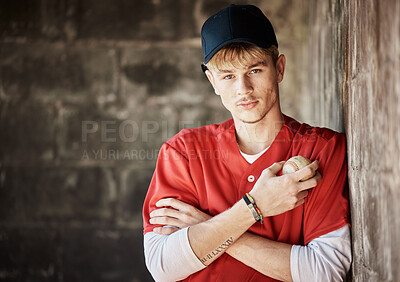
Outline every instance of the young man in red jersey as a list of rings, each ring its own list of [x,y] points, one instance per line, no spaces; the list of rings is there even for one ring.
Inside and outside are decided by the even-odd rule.
[[[147,267],[157,281],[342,281],[345,277],[351,262],[348,197],[345,186],[347,169],[345,139],[342,134],[327,129],[301,124],[281,112],[279,97],[279,84],[283,79],[286,61],[284,55],[279,55],[278,45],[272,25],[262,12],[253,5],[231,5],[208,19],[202,27],[202,42],[204,57],[203,70],[223,104],[232,115],[232,119],[221,124],[183,130],[162,146],[154,175],[143,207],[144,225],[144,242]],[[314,161],[310,165],[292,174],[282,176],[281,171],[284,161],[295,155],[301,155]],[[300,180],[315,173],[315,176],[305,181]]]

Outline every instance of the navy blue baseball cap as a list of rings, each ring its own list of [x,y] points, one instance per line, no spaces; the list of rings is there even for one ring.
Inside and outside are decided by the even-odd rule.
[[[221,48],[230,43],[237,42],[244,42],[253,44],[263,48],[268,48],[273,45],[278,46],[276,36],[272,25],[268,19],[258,7],[251,5],[234,5],[232,4],[207,19],[203,25],[201,32],[202,46],[205,65]]]

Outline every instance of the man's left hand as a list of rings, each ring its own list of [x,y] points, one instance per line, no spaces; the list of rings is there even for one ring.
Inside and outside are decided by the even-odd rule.
[[[154,227],[153,232],[166,235],[170,235],[180,229],[189,226],[194,225],[207,220],[213,217],[201,211],[194,207],[179,200],[172,198],[165,198],[160,200],[155,204],[158,208],[150,213],[150,223],[153,224],[164,225],[161,227]]]

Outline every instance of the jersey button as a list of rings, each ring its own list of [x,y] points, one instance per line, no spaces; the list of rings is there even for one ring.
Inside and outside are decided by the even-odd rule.
[[[254,175],[249,175],[247,179],[249,182],[254,182],[255,178]]]

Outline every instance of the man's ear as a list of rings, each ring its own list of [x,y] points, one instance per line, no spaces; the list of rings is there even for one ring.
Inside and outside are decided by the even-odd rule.
[[[213,76],[210,70],[206,70],[205,73],[205,74],[207,77],[212,86],[213,87],[216,94],[219,95],[217,92],[216,88],[215,87],[215,81]]]
[[[283,79],[285,70],[286,60],[285,56],[282,53],[278,58],[276,65],[277,77],[278,83],[280,83]]]

